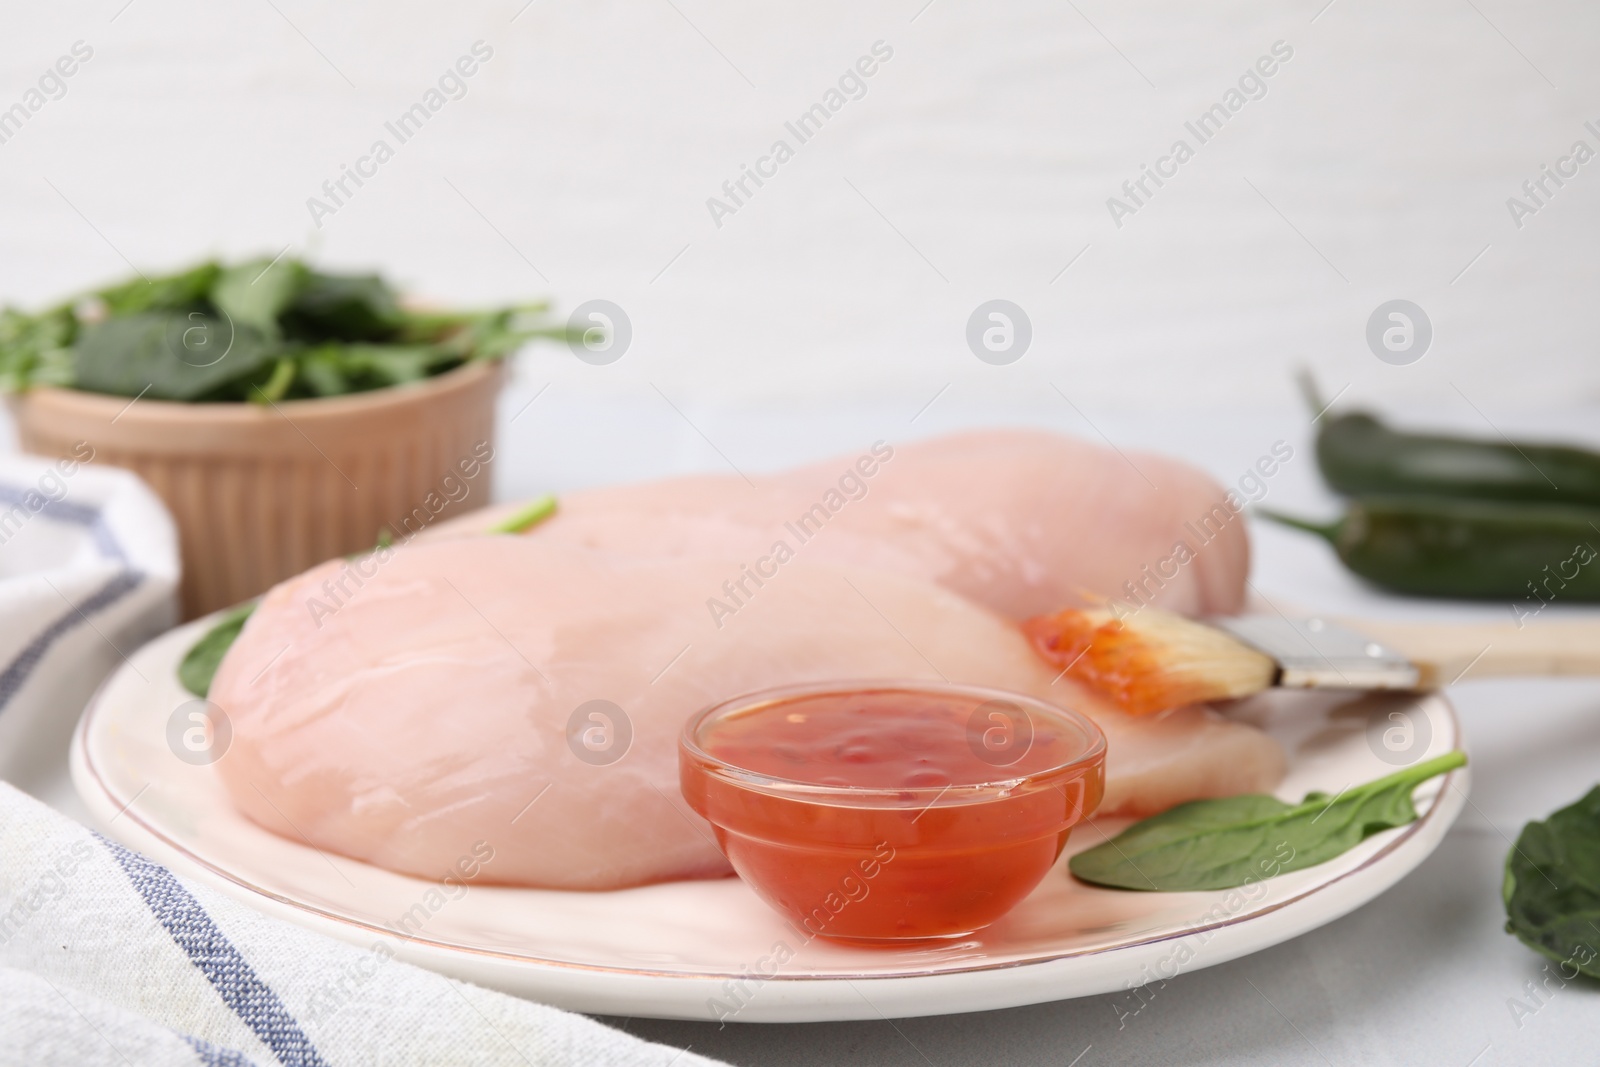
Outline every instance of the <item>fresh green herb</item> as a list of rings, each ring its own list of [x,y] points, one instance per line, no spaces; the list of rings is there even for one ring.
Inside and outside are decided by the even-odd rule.
[[[1466,764],[1465,753],[1455,751],[1332,796],[1311,792],[1300,804],[1289,804],[1270,796],[1255,794],[1189,802],[1131,826],[1112,839],[1072,857],[1068,867],[1080,880],[1108,887],[1138,890],[1181,891],[1226,889],[1325,862],[1349,850],[1374,833],[1407,824],[1418,818],[1410,796],[1418,784]]]
[[[489,528],[487,532],[493,534],[519,534],[546,520],[557,511],[557,498],[553,495],[546,495],[537,499]]]
[[[307,269],[300,263],[291,261],[274,265],[269,261],[252,261],[235,266],[221,273],[209,292],[211,302],[234,324],[252,327],[264,336],[275,339],[280,336],[279,319],[290,306],[306,282]]]
[[[1600,787],[1595,788],[1579,801],[1552,814],[1547,820],[1527,823],[1507,858],[1503,893],[1508,919],[1506,929],[1529,947],[1564,966],[1600,979]]]
[[[274,403],[283,398],[296,376],[297,365],[294,359],[279,357],[267,382],[255,388],[252,400],[265,405]]]
[[[232,609],[188,650],[178,668],[178,678],[185,689],[199,697],[206,697],[220,663],[257,605],[253,601]]]
[[[84,327],[75,349],[75,387],[88,391],[135,397],[142,392],[152,399],[198,401],[242,376],[254,377],[274,365],[273,350],[262,337],[245,327],[230,329],[223,319],[197,311],[146,311]]]
[[[308,338],[359,341],[381,341],[392,337],[405,323],[405,315],[400,308],[397,295],[382,278],[375,275],[334,275],[306,270],[284,313],[284,325],[290,333]]]
[[[217,263],[207,262],[184,271],[164,276],[133,278],[124,283],[89,294],[88,302],[98,306],[97,311],[113,316],[129,315],[151,310],[168,311],[185,310],[198,307],[222,275],[222,269]]]
[[[0,309],[0,392],[18,391],[32,384],[51,385],[68,385],[73,379],[73,345],[79,324],[71,308],[60,307],[34,316],[29,316],[10,308]]]
[[[420,381],[473,360],[502,359],[533,338],[566,339],[567,329],[547,319],[548,304],[536,303],[479,311],[419,311],[407,307],[381,276],[326,274],[295,260],[257,260],[228,266],[208,262],[179,273],[131,281],[96,291],[35,315],[12,309],[0,310],[0,391],[19,391],[34,385],[65,385],[92,392],[190,402],[239,401],[270,402],[353,393]]]

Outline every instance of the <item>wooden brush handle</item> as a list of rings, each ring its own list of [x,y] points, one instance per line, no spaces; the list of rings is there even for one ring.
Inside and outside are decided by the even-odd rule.
[[[1422,686],[1432,688],[1451,684],[1463,678],[1503,676],[1600,675],[1600,621],[1529,623],[1519,629],[1515,623],[1465,624],[1415,623],[1345,619],[1341,623],[1386,645],[1411,659],[1423,672]]]

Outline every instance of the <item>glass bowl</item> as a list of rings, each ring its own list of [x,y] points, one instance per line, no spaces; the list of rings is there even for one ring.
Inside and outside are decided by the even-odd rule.
[[[679,741],[680,787],[688,804],[712,824],[720,847],[739,876],[806,936],[865,941],[958,937],[985,927],[1004,915],[1040,883],[1061,853],[1072,827],[1092,814],[1103,796],[1106,741],[1098,726],[1082,715],[1021,694],[947,683],[869,681],[814,684],[761,691],[718,703],[690,719]]]

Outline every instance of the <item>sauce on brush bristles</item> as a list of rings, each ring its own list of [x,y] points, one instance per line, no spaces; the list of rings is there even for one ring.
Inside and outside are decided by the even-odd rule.
[[[1037,652],[1068,676],[1107,697],[1130,715],[1147,715],[1182,706],[1255,694],[1273,685],[1277,668],[1273,660],[1212,626],[1156,609],[1116,605],[1105,608],[1074,609],[1026,620],[1021,627]]]

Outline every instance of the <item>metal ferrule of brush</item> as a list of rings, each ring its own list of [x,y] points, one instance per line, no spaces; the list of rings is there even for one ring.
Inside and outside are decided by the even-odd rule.
[[[1278,668],[1277,686],[1295,688],[1417,689],[1421,681],[1420,671],[1407,657],[1351,629],[1320,618],[1292,619],[1260,616],[1217,617],[1207,621],[1277,662]]]

